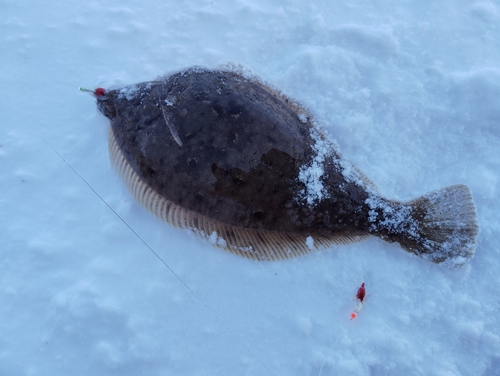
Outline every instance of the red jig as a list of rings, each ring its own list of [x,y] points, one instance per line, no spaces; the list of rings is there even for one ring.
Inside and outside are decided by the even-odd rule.
[[[88,92],[92,94],[96,97],[100,97],[105,95],[106,94],[106,90],[103,88],[96,88],[95,90],[91,90],[81,87],[79,89],[84,92]]]
[[[359,301],[357,307],[354,312],[351,313],[350,321],[356,318],[358,313],[363,307],[363,301],[365,297],[366,294],[365,285],[363,282],[361,286],[358,290],[357,293],[353,298],[354,301],[354,299],[358,299]]]
[[[356,298],[360,300],[360,302],[363,302],[366,293],[365,289],[365,285],[363,282],[361,286],[358,290],[357,295],[356,293]]]
[[[93,94],[97,97],[103,96],[106,92],[107,91],[103,88],[96,88]]]

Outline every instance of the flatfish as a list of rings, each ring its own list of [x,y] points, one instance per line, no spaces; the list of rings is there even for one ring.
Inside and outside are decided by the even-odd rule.
[[[371,235],[398,244],[406,251],[433,262],[453,266],[460,266],[474,255],[478,230],[475,207],[470,190],[465,185],[455,185],[429,193],[408,202],[400,202],[382,197],[373,183],[343,157],[335,143],[316,123],[308,111],[300,105],[255,77],[232,70],[212,70],[194,67],[168,76],[114,90],[97,89],[94,93],[99,111],[110,119],[109,142],[110,159],[136,200],[161,219],[173,225],[190,230],[206,238],[213,244],[244,257],[260,260],[278,260],[302,255],[317,249],[359,241]]]

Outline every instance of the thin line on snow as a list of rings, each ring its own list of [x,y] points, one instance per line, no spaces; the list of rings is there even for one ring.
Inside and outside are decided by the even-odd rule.
[[[226,330],[256,361],[272,375],[276,376],[273,372],[254,355],[247,346],[243,344],[215,312],[197,295],[180,276],[176,274],[172,268],[164,261],[142,237],[118,214],[99,194],[61,155],[44,137],[44,140],[49,146],[59,157],[93,192],[130,230],[165,266],[195,297],[218,321]]]

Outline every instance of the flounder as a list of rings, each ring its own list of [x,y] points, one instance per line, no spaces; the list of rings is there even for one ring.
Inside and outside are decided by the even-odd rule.
[[[408,202],[400,202],[384,198],[367,178],[342,157],[335,143],[317,126],[308,112],[301,106],[259,80],[234,71],[191,68],[169,76],[115,90],[98,89],[94,92],[99,110],[110,119],[109,148],[112,165],[117,169],[135,198],[159,218],[178,227],[190,229],[216,245],[241,256],[259,260],[277,260],[302,255],[318,248],[359,241],[370,235],[399,244],[404,250],[434,262],[458,267],[474,255],[478,228],[474,203],[469,189],[463,185],[456,185],[432,192]]]

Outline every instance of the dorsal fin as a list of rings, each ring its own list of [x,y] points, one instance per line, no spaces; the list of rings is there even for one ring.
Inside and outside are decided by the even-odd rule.
[[[109,151],[111,163],[125,182],[129,190],[137,201],[151,212],[164,221],[179,228],[188,229],[205,238],[213,244],[240,256],[256,260],[267,260],[271,261],[291,258],[303,255],[318,249],[326,248],[336,244],[347,244],[364,240],[368,236],[360,235],[346,235],[320,236],[301,233],[287,233],[267,231],[260,231],[233,226],[196,213],[173,203],[156,192],[141,179],[131,167],[122,153],[115,139],[111,126],[108,133]]]

